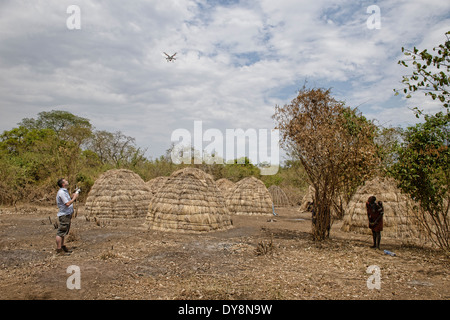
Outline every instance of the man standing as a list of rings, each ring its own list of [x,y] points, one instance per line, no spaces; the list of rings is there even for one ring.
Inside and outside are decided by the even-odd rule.
[[[383,216],[384,212],[382,203],[380,200],[377,204],[375,196],[371,196],[366,203],[366,206],[369,223],[369,227],[372,231],[373,239],[373,246],[370,248],[375,248],[380,249],[381,233],[383,229]]]
[[[64,245],[64,237],[69,233],[71,222],[72,215],[74,211],[73,204],[78,197],[80,191],[74,193],[71,198],[67,189],[69,184],[67,180],[63,178],[60,178],[57,183],[60,188],[57,193],[56,200],[59,211],[57,215],[58,216],[59,224],[56,237],[56,243],[57,247],[56,252],[58,255],[62,255],[67,254],[72,252]]]

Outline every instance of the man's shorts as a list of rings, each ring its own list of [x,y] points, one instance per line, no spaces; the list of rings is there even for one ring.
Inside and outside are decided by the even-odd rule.
[[[71,222],[72,215],[71,214],[69,215],[63,215],[58,217],[59,221],[59,226],[57,230],[57,236],[63,237],[67,235],[69,233]]]

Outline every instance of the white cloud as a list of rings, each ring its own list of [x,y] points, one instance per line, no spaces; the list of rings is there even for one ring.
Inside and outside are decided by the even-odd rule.
[[[3,1],[0,6],[0,62],[1,130],[8,130],[24,117],[33,117],[40,111],[62,108],[90,119],[98,129],[117,130],[136,138],[138,144],[149,148],[148,155],[159,156],[169,147],[171,132],[178,128],[192,128],[194,120],[203,120],[208,127],[215,127],[223,131],[227,128],[273,128],[272,116],[275,104],[289,103],[306,78],[310,84],[322,87],[333,87],[337,96],[353,106],[359,105],[368,116],[397,125],[414,116],[408,108],[418,102],[427,110],[435,110],[435,106],[428,98],[418,97],[408,100],[393,97],[393,89],[401,87],[401,77],[409,71],[396,64],[402,58],[401,47],[431,47],[441,42],[450,21],[450,5],[443,1],[376,1],[381,10],[381,30],[368,30],[366,24],[368,7],[373,1],[342,1],[338,3],[326,0],[308,1],[234,1],[230,3],[193,0],[173,1],[161,0],[124,2],[120,1],[77,1],[81,10],[81,30],[66,29],[67,9],[72,1]],[[178,53],[175,63],[166,63],[163,53]]]

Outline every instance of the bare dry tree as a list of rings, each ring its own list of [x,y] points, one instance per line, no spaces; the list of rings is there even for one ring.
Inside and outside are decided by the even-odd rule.
[[[329,231],[331,227],[331,209],[337,195],[350,192],[372,175],[379,162],[377,155],[377,148],[374,142],[376,126],[360,114],[356,108],[346,107],[344,103],[336,100],[331,96],[330,89],[308,89],[304,86],[292,102],[282,107],[276,106],[273,118],[276,122],[281,136],[281,146],[294,158],[301,162],[315,191],[313,198],[314,204],[313,223],[312,228],[313,238],[320,241],[329,237]]]

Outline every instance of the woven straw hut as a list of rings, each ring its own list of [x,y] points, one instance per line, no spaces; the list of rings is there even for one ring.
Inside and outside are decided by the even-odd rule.
[[[225,230],[232,227],[232,222],[227,207],[226,209],[224,198],[212,177],[199,169],[188,167],[174,172],[166,182],[163,188],[160,188],[150,202],[148,209],[148,213],[143,228],[165,231],[197,233],[221,230]]]
[[[230,180],[226,178],[222,178],[216,181],[217,187],[221,190],[227,190],[232,188],[235,184],[235,183]]]
[[[315,191],[315,188],[311,185],[310,185],[307,192],[304,196],[302,200],[301,204],[298,210],[303,212],[306,211],[311,211],[312,213],[313,203],[313,199]],[[341,219],[342,217],[342,211],[341,207],[344,206],[343,201],[340,196],[335,196],[334,201],[330,209],[331,213],[334,218]]]
[[[409,196],[403,193],[397,188],[395,180],[388,178],[377,177],[358,188],[355,194],[346,207],[342,228],[343,231],[351,231],[363,234],[371,234],[371,230],[368,227],[368,222],[366,206],[366,202],[371,195],[375,196],[378,201],[382,201],[384,209],[383,226],[383,235],[398,238],[420,238],[419,232],[413,218],[413,202]]]
[[[111,219],[122,218],[126,219],[131,218],[145,218],[150,198],[150,193],[148,188],[140,176],[130,170],[122,169],[113,169],[104,173],[96,180],[89,193],[86,201],[84,211],[88,216],[93,217]]]
[[[146,184],[150,191],[152,196],[154,196],[158,190],[162,187],[169,178],[170,177],[164,176],[160,176],[146,182]]]
[[[228,194],[229,191],[234,187],[235,183],[230,180],[226,178],[222,178],[218,180],[217,179],[216,184],[217,186],[222,193],[225,199],[227,198]]]
[[[284,191],[279,186],[273,185],[268,188],[269,192],[273,201],[274,205],[278,207],[284,207],[289,206],[291,205],[289,199]]]
[[[238,181],[230,191],[226,200],[226,205],[232,214],[241,215],[269,215],[273,214],[272,199],[268,190],[262,181],[254,177],[248,177]]]
[[[313,202],[313,198],[315,190],[313,186],[311,185],[310,185],[307,192],[304,196],[302,200],[301,205],[298,210],[301,211],[308,211],[308,210],[311,206]]]

